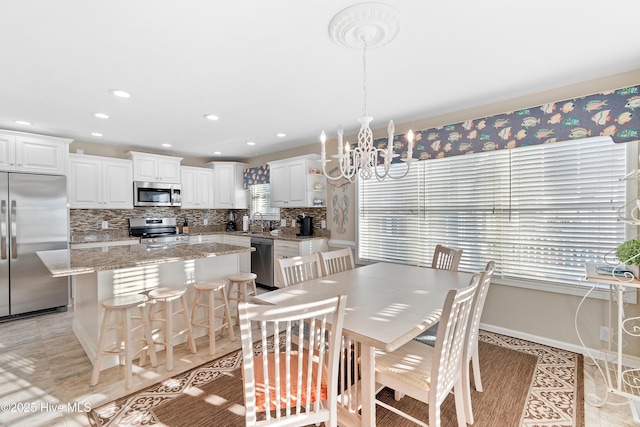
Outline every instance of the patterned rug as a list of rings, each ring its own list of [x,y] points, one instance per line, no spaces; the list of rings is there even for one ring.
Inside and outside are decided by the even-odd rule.
[[[209,425],[215,426],[244,425],[242,387],[240,372],[242,360],[240,351],[236,351],[141,391],[106,404],[91,411],[88,415],[92,426],[150,426]],[[516,382],[528,387],[521,412],[511,415],[514,420],[520,419],[519,427],[547,426],[568,427],[584,427],[583,398],[583,375],[582,356],[574,353],[515,338],[485,331],[480,331],[480,342],[528,354],[535,358],[530,370],[533,374],[531,378],[518,378]],[[509,406],[503,399],[508,396],[494,396],[490,397],[500,410]],[[478,406],[475,427],[495,426],[495,422],[482,421]],[[378,425],[397,425],[396,421],[385,421],[385,417],[379,417]],[[489,399],[489,387],[485,386],[485,392],[476,394]],[[482,367],[483,383],[485,376],[491,367]],[[510,366],[500,366],[498,370],[508,372]],[[480,359],[482,364],[483,356],[481,348]],[[204,409],[203,403],[207,404],[205,416]]]

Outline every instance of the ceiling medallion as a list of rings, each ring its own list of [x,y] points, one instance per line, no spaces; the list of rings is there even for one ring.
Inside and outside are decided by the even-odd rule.
[[[393,153],[394,137],[394,123],[390,121],[388,127],[388,143],[385,149],[374,147],[373,142],[373,133],[370,128],[369,123],[374,119],[367,114],[366,65],[366,57],[367,49],[380,47],[385,45],[395,38],[399,30],[399,23],[396,10],[386,5],[379,3],[363,3],[346,8],[337,14],[331,21],[329,25],[329,34],[332,40],[337,44],[344,47],[363,50],[364,115],[358,120],[360,124],[357,146],[351,148],[349,142],[343,143],[343,130],[341,125],[338,126],[338,154],[331,156],[337,159],[339,166],[339,175],[329,175],[326,166],[332,160],[327,160],[325,148],[326,134],[322,130],[321,137],[321,160],[323,164],[323,172],[329,180],[346,179],[350,182],[354,182],[359,177],[366,180],[374,176],[379,180],[383,180],[387,177],[397,179],[406,176],[412,163],[413,135],[411,130],[407,133],[408,147],[407,157],[401,159],[406,165],[405,172],[397,176],[390,176],[390,169],[392,159],[400,156]]]

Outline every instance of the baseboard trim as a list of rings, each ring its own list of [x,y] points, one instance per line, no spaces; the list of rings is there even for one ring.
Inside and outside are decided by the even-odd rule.
[[[526,333],[519,331],[492,325],[481,323],[479,328],[489,331],[541,344],[548,346],[570,351],[575,353],[582,354],[586,357],[592,357],[599,360],[602,360],[602,354],[600,349],[589,348],[582,346],[535,335]]]

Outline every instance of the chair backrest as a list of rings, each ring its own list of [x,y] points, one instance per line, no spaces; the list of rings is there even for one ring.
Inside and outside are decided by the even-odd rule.
[[[463,250],[461,249],[455,249],[446,247],[438,244],[434,251],[432,262],[432,268],[452,271],[457,271],[460,260]]]
[[[468,346],[466,358],[468,362],[474,354],[478,344],[479,325],[484,305],[495,269],[495,262],[490,260],[487,264],[481,281],[477,289],[470,317],[470,323],[468,331]]]
[[[246,413],[245,420],[247,426],[261,426],[276,423],[280,425],[308,425],[323,422],[329,426],[337,426],[338,367],[344,314],[347,297],[343,295],[304,304],[292,305],[271,305],[240,302],[239,315],[243,360],[243,379]],[[300,334],[296,336],[292,331],[296,326],[308,328],[309,334],[308,341]],[[252,325],[257,332],[256,323],[260,328],[259,349],[253,341]],[[314,343],[312,351],[305,349],[305,342]],[[258,420],[258,412],[264,412],[264,419]]]
[[[314,254],[304,255],[294,257],[277,259],[277,262],[279,266],[280,278],[283,287],[290,286],[305,281],[314,279],[322,276],[322,269],[319,254],[315,253]]]
[[[431,368],[430,403],[438,406],[442,403],[461,377],[462,367],[462,362],[468,342],[467,330],[469,326],[469,318],[478,286],[482,279],[484,272],[473,274],[468,287],[449,291],[444,304],[434,348],[434,354]]]
[[[340,249],[327,252],[321,252],[319,256],[323,267],[323,275],[329,275],[355,268],[355,265],[351,248],[347,247],[347,248]]]

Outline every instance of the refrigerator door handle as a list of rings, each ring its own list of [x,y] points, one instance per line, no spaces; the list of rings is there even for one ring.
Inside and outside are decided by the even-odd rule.
[[[7,259],[6,249],[7,241],[6,243],[7,235],[7,211],[6,200],[2,200],[0,203],[0,259],[5,260]]]
[[[11,215],[10,213],[11,221],[11,259],[17,259],[17,242],[16,235],[17,237],[16,216],[16,201],[12,199],[11,204]]]

